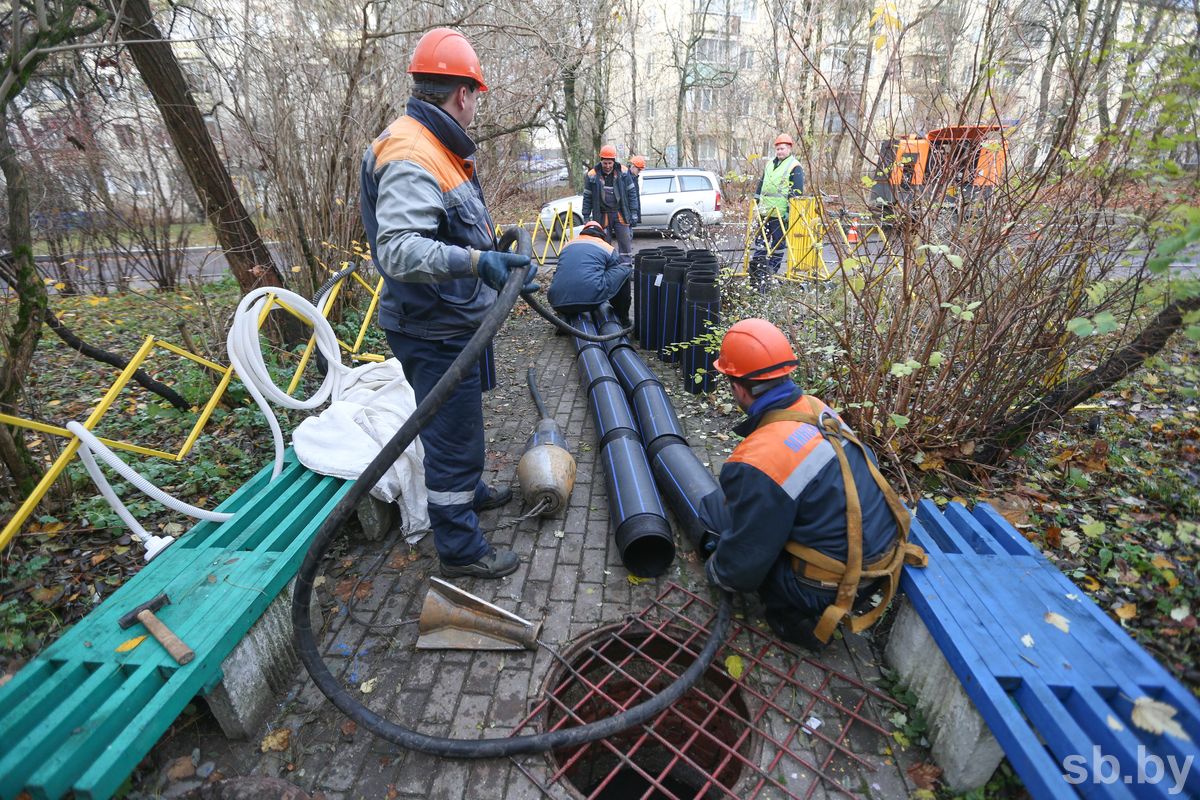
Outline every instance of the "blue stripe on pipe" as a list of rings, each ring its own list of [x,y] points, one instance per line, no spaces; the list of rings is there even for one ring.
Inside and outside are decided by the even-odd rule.
[[[663,471],[676,487],[679,491],[679,494],[683,497],[689,508],[695,516],[699,516],[698,509],[692,503],[690,498],[673,474],[667,467],[663,461]]]

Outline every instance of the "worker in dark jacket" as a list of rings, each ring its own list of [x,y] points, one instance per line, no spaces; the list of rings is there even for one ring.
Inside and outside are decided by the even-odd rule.
[[[770,276],[778,272],[785,250],[785,233],[788,229],[790,200],[802,195],[804,187],[804,170],[792,152],[794,141],[789,134],[779,134],[774,143],[775,159],[766,164],[755,195],[758,213],[762,226],[757,247],[751,259],[750,268],[750,278],[763,292],[768,288]]]
[[[385,284],[378,320],[420,403],[481,325],[511,271],[531,264],[527,256],[495,251],[494,227],[485,203],[472,157],[477,147],[466,131],[473,119],[480,93],[487,90],[477,56],[465,36],[442,27],[426,33],[416,45],[408,70],[413,76],[413,89],[404,114],[390,125],[366,150],[361,169],[361,211],[373,258]],[[421,431],[428,508],[443,576],[497,578],[514,572],[520,564],[515,552],[493,549],[479,530],[477,511],[502,505],[513,497],[510,488],[494,489],[483,484],[484,444],[481,371],[471,371]]]
[[[788,377],[799,363],[783,332],[764,319],[745,319],[733,325],[725,335],[715,368],[729,377],[733,396],[748,416],[734,431],[745,437],[723,466],[719,477],[723,499],[711,496],[703,502],[707,524],[721,536],[705,570],[711,583],[730,591],[759,593],[769,626],[783,639],[815,649],[827,643],[838,623],[847,618],[852,631],[872,625],[890,600],[907,554],[914,564],[924,555],[906,541],[910,515],[877,470],[875,457],[829,407],[815,397],[807,395]],[[884,600],[863,615],[852,616],[855,605],[880,590]],[[846,469],[852,477],[849,487],[843,477]]]
[[[579,235],[565,246],[560,254],[556,271],[548,292],[549,301],[560,317],[592,311],[605,302],[610,302],[624,327],[629,325],[628,316],[631,303],[630,279],[631,269],[623,264],[600,224],[590,220],[582,228]]]
[[[638,192],[630,192],[625,172],[618,161],[615,146],[605,145],[600,148],[600,160],[586,175],[582,201],[582,214],[585,221],[594,220],[617,242],[622,259],[628,267],[632,263],[632,237],[631,226],[640,224],[640,198]]]

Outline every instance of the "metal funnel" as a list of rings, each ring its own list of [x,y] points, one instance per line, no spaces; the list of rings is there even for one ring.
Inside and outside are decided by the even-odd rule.
[[[418,624],[419,636],[415,646],[419,649],[536,650],[542,623],[532,623],[435,577],[430,577],[430,587],[424,601]]]

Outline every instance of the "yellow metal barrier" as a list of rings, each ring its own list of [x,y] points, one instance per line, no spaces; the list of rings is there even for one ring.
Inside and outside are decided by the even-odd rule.
[[[369,330],[383,290],[383,278],[379,277],[373,286],[356,271],[336,281],[327,294],[328,298],[324,305],[325,313],[332,308],[347,279],[352,278],[359,283],[371,299],[361,322],[353,345],[348,345],[340,339],[337,340],[340,348],[347,353],[352,361],[365,362],[380,362],[387,359],[383,355],[360,352],[368,330]],[[314,331],[307,342],[298,365],[286,391],[291,395],[296,389],[316,347],[316,336]]]
[[[154,336],[147,336],[141,346],[82,424],[89,431],[94,430],[128,384],[137,370],[141,368],[156,347],[192,361],[220,375],[220,379],[178,451],[174,453],[122,441],[100,439],[114,449],[180,462],[192,449],[228,387],[234,373],[231,367],[218,364]],[[67,444],[36,486],[0,532],[0,550],[9,543],[66,468],[80,446],[80,441],[64,428],[0,413],[0,423],[60,436],[68,440]],[[272,295],[257,320],[260,329],[274,306],[294,315],[298,313]],[[382,357],[359,354],[359,359],[382,361]],[[379,287],[375,288],[371,309],[377,304]],[[354,350],[360,346],[365,332],[361,331]],[[298,377],[287,391],[292,392],[298,382]]]
[[[574,237],[573,214],[570,210],[566,210],[553,218],[549,229],[544,226],[540,217],[534,223],[531,233],[531,237],[535,244],[534,257],[539,266],[544,266],[551,252],[557,257],[561,254],[562,250]],[[539,252],[536,244],[539,231],[545,236]]]
[[[803,197],[789,199],[789,211],[786,223],[777,208],[769,208],[764,216],[759,213],[757,202],[752,202],[749,207],[741,274],[749,274],[751,255],[761,241],[767,260],[775,255],[779,247],[783,248],[784,271],[780,278],[793,281],[812,280],[828,280],[833,274],[823,259],[823,245],[826,229],[823,220],[823,211],[817,198]],[[784,234],[780,243],[773,246],[767,233],[768,222],[773,217],[778,221]]]

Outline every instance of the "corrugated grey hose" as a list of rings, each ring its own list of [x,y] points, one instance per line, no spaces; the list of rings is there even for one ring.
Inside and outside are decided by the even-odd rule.
[[[322,560],[345,520],[451,393],[469,371],[476,370],[479,356],[506,318],[526,280],[528,268],[512,271],[496,302],[470,341],[407,421],[368,466],[318,530],[297,575],[292,606],[292,619],[298,653],[313,681],[339,710],[379,737],[403,747],[436,756],[467,759],[494,758],[539,752],[593,742],[650,721],[691,689],[713,661],[730,628],[732,613],[731,595],[723,591],[715,625],[696,659],[676,680],[652,698],[617,715],[577,727],[514,737],[473,740],[425,735],[384,718],[362,705],[331,673],[321,657],[308,614],[315,579]],[[501,249],[510,249],[514,241],[521,253],[532,253],[532,243],[527,231],[512,227],[500,238]],[[553,323],[566,329],[570,327],[549,315]]]

